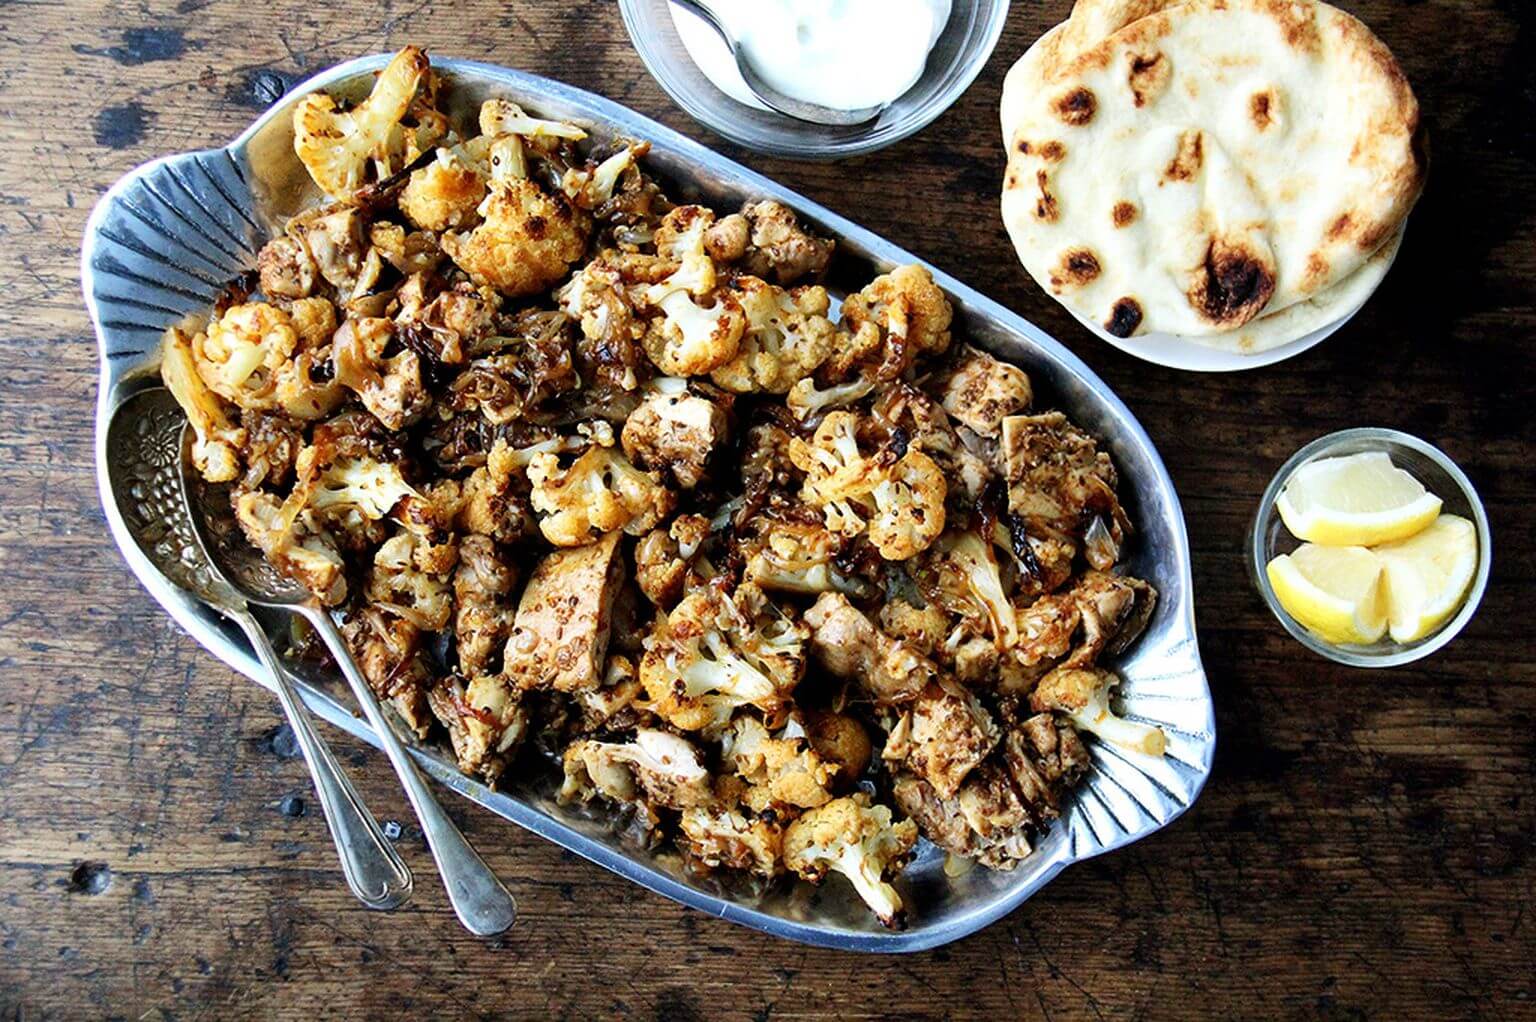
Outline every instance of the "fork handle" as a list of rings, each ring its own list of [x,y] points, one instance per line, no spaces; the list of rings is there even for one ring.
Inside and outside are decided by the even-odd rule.
[[[413,761],[386,718],[379,700],[357,665],[341,633],[326,611],[311,604],[294,607],[312,624],[340,666],[356,698],[396,772],[419,821],[457,917],[465,928],[478,936],[490,936],[507,930],[516,919],[515,899],[470,844],[430,791]]]
[[[410,899],[414,879],[408,867],[387,838],[314,726],[312,717],[278,659],[265,632],[251,614],[234,615],[272,677],[279,700],[307,764],[348,885],[354,895],[369,909],[384,910],[396,908]]]

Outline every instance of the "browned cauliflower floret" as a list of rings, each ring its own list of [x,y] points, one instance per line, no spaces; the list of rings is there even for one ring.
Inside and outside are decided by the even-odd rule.
[[[742,798],[743,803],[759,814],[779,806],[806,809],[822,805],[831,800],[830,785],[839,773],[837,765],[823,760],[811,745],[802,728],[794,725],[794,734],[788,729],[778,737],[773,737],[763,723],[754,717],[745,715],[734,719],[721,737],[721,761],[748,784]]]
[[[919,554],[942,533],[945,521],[946,480],[934,461],[917,449],[909,449],[898,458],[878,459],[861,454],[856,432],[858,419],[853,413],[840,411],[827,414],[810,443],[797,438],[790,444],[790,459],[806,475],[800,498],[811,506],[822,508],[829,530],[851,537],[867,530],[871,543],[887,560],[904,560]]]
[[[766,603],[754,586],[740,586],[732,599],[708,584],[689,593],[673,610],[659,613],[640,665],[640,677],[654,713],[678,729],[716,734],[729,722],[737,708],[750,705],[770,715],[781,713],[805,670],[805,628]]]
[[[558,546],[578,546],[592,541],[597,535],[621,529],[632,535],[640,535],[654,527],[674,507],[675,495],[649,475],[635,468],[621,453],[608,447],[594,446],[563,470],[555,453],[533,454],[526,472],[532,487],[531,504],[540,515],[539,526],[546,539]]]
[[[875,374],[879,379],[894,379],[902,375],[919,355],[944,353],[950,343],[950,329],[953,312],[947,297],[934,283],[928,269],[915,265],[905,265],[877,278],[859,292],[846,297],[842,309],[842,323],[857,335],[874,329],[880,338],[879,359]]]
[[[192,425],[195,435],[192,451],[194,465],[206,480],[217,483],[232,481],[240,475],[239,453],[246,442],[246,431],[236,425],[222,399],[207,385],[199,374],[193,352],[193,337],[180,328],[172,327],[165,334],[162,343],[161,377]]]
[[[288,314],[282,308],[261,302],[233,305],[192,339],[192,350],[198,374],[210,390],[242,408],[265,409],[276,407],[277,372],[292,356],[298,344],[298,335]]]
[[[648,356],[666,374],[682,377],[705,374],[731,360],[736,354],[747,322],[737,295],[729,289],[718,288],[715,267],[704,247],[704,233],[713,221],[713,214],[700,206],[681,206],[669,212],[654,235],[658,263],[675,267],[666,277],[644,289],[644,302],[662,313],[649,321],[641,341]]]
[[[493,288],[509,296],[535,295],[562,280],[585,251],[590,224],[586,215],[574,209],[563,196],[548,194],[527,177],[511,177],[491,182],[490,193],[478,209],[483,221],[467,234],[446,233],[442,238],[443,249],[477,284]]]
[[[828,592],[821,595],[804,616],[811,630],[811,648],[821,666],[837,677],[858,682],[879,702],[905,702],[915,698],[937,674],[934,664],[910,645],[885,634],[840,593]]]
[[[909,857],[918,836],[917,825],[909,820],[894,822],[889,807],[872,804],[867,794],[860,793],[832,801],[803,815],[790,825],[784,834],[784,860],[787,867],[804,878],[820,883],[830,871],[841,873],[851,882],[859,895],[887,927],[898,928],[904,924],[904,909],[900,896],[886,880],[897,873]]]
[[[679,842],[692,861],[708,869],[727,869],[744,871],[763,878],[771,878],[782,873],[783,827],[773,816],[756,816],[720,806],[693,806],[681,812]]]
[[[925,688],[892,728],[882,754],[886,762],[902,762],[906,768],[930,783],[943,798],[952,797],[971,770],[981,763],[998,743],[1000,731],[988,712],[974,695],[953,681],[941,679]]]
[[[645,597],[658,606],[669,609],[682,598],[685,586],[695,570],[694,561],[700,546],[710,534],[710,522],[699,515],[684,514],[677,517],[666,527],[653,529],[637,543],[634,554],[637,585]]]
[[[999,651],[1016,645],[1019,637],[1015,612],[1004,585],[994,545],[970,530],[952,530],[941,537],[924,558],[918,569],[918,576],[934,599],[946,611],[970,622],[972,635],[989,635]]]
[[[389,319],[372,317],[346,320],[337,331],[332,345],[336,381],[357,394],[366,408],[388,429],[398,431],[422,416],[431,404],[431,398],[423,383],[421,358],[407,347],[388,355],[395,339],[395,324]]]
[[[235,503],[236,517],[248,541],[261,550],[266,559],[285,574],[301,583],[325,605],[334,607],[345,599],[347,592],[344,563],[334,544],[324,532],[314,527],[308,515],[290,515],[276,497],[261,491],[241,493]]]
[[[289,299],[306,297],[312,293],[316,282],[317,268],[306,247],[297,239],[289,235],[283,235],[268,242],[258,253],[257,263],[260,291],[270,299]]]
[[[1121,680],[1111,672],[1089,668],[1058,667],[1044,676],[1031,694],[1030,705],[1036,712],[1055,711],[1063,714],[1081,730],[1090,731],[1106,741],[1139,752],[1155,756],[1164,755],[1167,743],[1166,735],[1160,728],[1125,719],[1116,715],[1110,707],[1109,693]]]
[[[857,594],[862,588],[859,581],[843,575],[836,567],[835,559],[842,550],[842,540],[820,525],[802,521],[757,516],[751,524],[751,531],[742,548],[746,556],[745,577],[765,589],[785,592],[818,593],[836,590]]]
[[[823,761],[836,767],[834,783],[843,786],[850,786],[863,775],[871,760],[872,745],[863,725],[851,715],[824,710],[802,711],[802,725],[812,748]]]
[[[461,147],[439,148],[433,162],[411,174],[398,199],[399,209],[409,222],[422,230],[440,232],[474,225],[479,219],[478,209],[486,196],[489,180],[487,168],[479,164]]]
[[[402,531],[389,539],[376,551],[366,585],[366,597],[375,605],[386,608],[426,631],[439,631],[447,626],[452,610],[452,589],[446,575],[426,571],[421,564],[421,548],[426,545],[413,533]]]
[[[322,91],[307,95],[293,110],[294,149],[316,183],[331,197],[346,199],[367,183],[383,179],[403,168],[440,137],[446,127],[439,114],[418,102],[424,89],[431,92],[431,73],[426,53],[415,47],[408,47],[399,52],[379,75],[371,95],[358,105],[347,109]]]
[[[725,412],[717,402],[689,391],[687,381],[672,377],[664,377],[652,382],[649,395],[626,419],[621,436],[622,447],[632,461],[641,468],[668,473],[682,489],[694,489],[703,478],[706,463],[716,447],[725,441],[728,422]]]
[[[500,654],[512,630],[514,614],[512,591],[517,579],[517,573],[510,563],[499,555],[493,540],[486,536],[470,534],[459,541],[459,561],[453,577],[454,607],[454,633],[460,673],[472,679],[500,668]]]
[[[761,392],[783,394],[812,374],[832,353],[838,341],[837,329],[828,317],[830,299],[824,287],[814,286],[787,291],[749,275],[737,279],[732,289],[747,322],[734,358],[710,372],[715,384],[737,393]]]
[[[466,681],[453,675],[440,680],[426,693],[433,715],[447,728],[460,770],[493,782],[502,774],[513,752],[529,730],[529,719],[518,693],[499,675],[478,675]]]
[[[726,219],[711,239],[712,247],[722,254],[716,257],[728,263],[740,260],[742,268],[753,275],[782,284],[789,284],[807,277],[818,277],[824,272],[834,249],[833,241],[816,237],[800,226],[793,212],[775,199],[746,204],[741,214]],[[743,226],[749,226],[750,232],[743,231]]]
[[[1032,385],[1024,370],[967,345],[962,348],[957,361],[944,379],[941,402],[944,410],[961,423],[981,436],[998,437],[1004,417],[1027,411],[1033,399]]]

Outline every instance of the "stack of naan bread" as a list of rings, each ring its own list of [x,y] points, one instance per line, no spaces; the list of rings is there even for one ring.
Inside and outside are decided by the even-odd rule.
[[[1069,19],[1040,38],[1011,69],[1004,86],[1001,115],[1008,162],[1002,201],[1003,219],[1025,268],[1050,293],[1080,317],[1119,338],[1166,333],[1227,350],[1256,352],[1288,342],[1341,318],[1364,301],[1380,281],[1401,240],[1404,221],[1421,191],[1427,167],[1416,99],[1390,51],[1358,20],[1327,4],[1304,0],[1078,0]]]

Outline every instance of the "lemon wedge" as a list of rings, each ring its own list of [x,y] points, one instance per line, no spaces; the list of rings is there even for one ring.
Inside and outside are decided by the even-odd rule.
[[[1387,616],[1383,599],[1383,562],[1371,551],[1359,546],[1336,547],[1305,544],[1292,553],[1279,555],[1269,562],[1265,571],[1282,607],[1301,624],[1327,642],[1369,644],[1378,640],[1387,629]]]
[[[1322,459],[1303,466],[1290,476],[1275,505],[1288,530],[1300,540],[1336,546],[1369,546],[1410,537],[1436,520],[1442,502],[1409,473],[1394,465],[1386,452],[1364,452],[1342,457]]]
[[[1425,529],[1408,539],[1382,545],[1374,551],[1383,563],[1387,608],[1392,638],[1401,643],[1419,641],[1435,631],[1461,606],[1478,567],[1478,544],[1475,527],[1467,519],[1453,515],[1442,515]]]

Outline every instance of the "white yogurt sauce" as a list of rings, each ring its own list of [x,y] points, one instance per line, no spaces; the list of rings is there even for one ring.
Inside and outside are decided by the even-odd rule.
[[[952,0],[710,0],[710,4],[746,53],[757,71],[769,85],[790,97],[838,109],[853,109],[886,104],[904,94],[922,75],[927,57],[949,18]],[[739,102],[767,110],[742,80],[728,47],[703,20],[691,12],[671,4],[672,15],[682,41],[697,66],[716,86]]]

